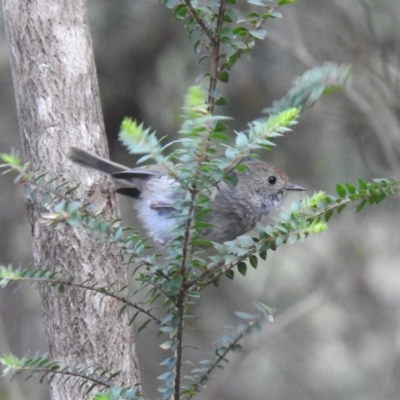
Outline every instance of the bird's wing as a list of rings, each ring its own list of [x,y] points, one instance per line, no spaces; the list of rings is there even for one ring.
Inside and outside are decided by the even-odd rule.
[[[116,190],[116,193],[129,197],[137,199],[138,197],[139,199],[140,193],[141,193],[139,189],[135,187],[131,187],[127,188],[120,188]]]
[[[113,178],[118,180],[129,181],[139,179],[147,180],[153,177],[161,176],[162,172],[155,168],[157,166],[150,166],[147,168],[134,168],[116,172],[111,174]]]
[[[139,192],[142,192],[147,183],[151,178],[156,179],[159,177],[161,178],[165,172],[165,170],[162,166],[156,165],[152,165],[144,167],[129,169],[111,174],[111,176],[115,179],[120,183],[129,187],[123,190],[119,190],[118,193],[131,197],[138,198],[134,191],[128,190],[133,187],[139,189]]]

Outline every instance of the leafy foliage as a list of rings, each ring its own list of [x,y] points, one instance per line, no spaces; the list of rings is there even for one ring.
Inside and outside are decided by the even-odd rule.
[[[77,187],[70,188],[67,182],[58,183],[58,179],[47,179],[46,173],[36,175],[14,155],[1,155],[8,172],[14,171],[18,173],[16,181],[28,185],[24,193],[48,204],[52,204],[52,212],[45,213],[43,217],[48,224],[67,223],[72,227],[79,226],[84,227],[93,234],[95,239],[108,242],[130,257],[130,263],[134,263],[136,279],[148,293],[144,302],[135,303],[121,293],[127,288],[101,287],[95,281],[75,282],[73,277],[63,277],[51,270],[15,270],[10,267],[1,267],[0,272],[0,283],[3,287],[12,282],[33,281],[58,285],[60,289],[71,286],[94,291],[104,296],[111,296],[121,303],[121,313],[130,308],[136,310],[131,322],[141,313],[149,317],[139,330],[144,329],[151,320],[160,325],[160,334],[169,337],[160,347],[173,353],[161,363],[168,370],[158,377],[165,383],[159,388],[163,398],[169,398],[176,389],[177,368],[183,368],[182,346],[185,327],[184,320],[189,319],[188,308],[200,298],[202,289],[225,275],[233,280],[235,268],[244,276],[249,265],[256,269],[258,262],[257,255],[265,260],[268,251],[275,250],[278,246],[306,239],[308,235],[323,233],[327,228],[327,223],[334,212],[340,213],[349,203],[358,203],[356,210],[360,211],[365,205],[378,203],[388,196],[398,194],[400,190],[400,182],[396,180],[378,179],[372,182],[360,180],[357,187],[348,183],[337,185],[337,197],[319,192],[310,197],[304,197],[301,202],[292,204],[290,213],[284,211],[278,224],[267,226],[259,225],[259,238],[255,239],[245,235],[224,244],[210,243],[219,253],[215,255],[204,255],[200,246],[205,244],[190,233],[200,231],[202,227],[191,209],[206,209],[207,187],[214,185],[229,171],[249,154],[248,147],[259,145],[269,147],[272,143],[269,139],[283,135],[293,123],[297,114],[297,109],[286,110],[262,123],[254,121],[247,132],[236,132],[242,138],[236,141],[235,156],[213,160],[212,168],[203,164],[217,151],[212,135],[223,117],[214,117],[207,113],[200,102],[187,99],[186,119],[181,130],[184,145],[191,143],[190,151],[177,150],[161,160],[169,163],[183,187],[191,193],[189,200],[178,205],[187,216],[185,225],[178,231],[177,237],[168,250],[169,255],[164,263],[160,263],[154,255],[147,255],[145,242],[129,229],[120,227],[117,221],[104,221],[88,207],[84,207],[79,199],[72,198]],[[249,323],[238,325],[236,335],[226,335],[218,341],[224,343],[216,349],[213,360],[203,360],[203,365],[191,370],[186,379],[194,381],[189,385],[179,386],[180,393],[187,398],[194,396],[205,384],[215,369],[230,352],[241,352],[240,340],[244,334],[261,328],[258,316],[241,312],[236,314]],[[71,370],[37,358],[12,363],[12,359],[3,359],[8,373],[12,368],[19,372],[30,369],[39,371],[38,366],[43,361],[47,369],[42,371],[45,375],[56,369],[69,374]],[[115,388],[108,392],[99,394],[97,398],[135,398],[136,392],[129,389]],[[163,317],[156,316],[154,305],[163,298]],[[132,139],[126,136],[123,143],[129,146]],[[265,314],[269,308],[258,305]],[[90,380],[90,376],[84,373],[80,377]],[[199,93],[199,89],[193,88],[191,93]],[[246,145],[242,145],[241,140],[247,140]],[[170,160],[179,160],[174,165]]]
[[[230,353],[241,353],[243,349],[239,342],[246,334],[255,333],[259,333],[262,328],[261,321],[267,318],[272,321],[272,310],[267,306],[259,302],[255,302],[256,314],[251,314],[244,312],[236,312],[235,314],[240,318],[246,322],[238,325],[235,329],[235,334],[228,334],[215,341],[214,345],[218,344],[219,346],[214,349],[213,359],[206,359],[199,362],[200,366],[191,370],[192,375],[186,378],[194,382],[190,385],[183,388],[182,394],[189,400],[195,395],[199,393],[199,389],[203,388],[214,370],[218,367],[222,370],[221,361],[227,361],[226,356]]]
[[[56,362],[51,362],[46,354],[43,355],[39,355],[29,358],[22,358],[20,359],[13,355],[7,355],[0,359],[0,361],[5,367],[3,372],[3,376],[13,371],[13,376],[15,376],[22,372],[28,372],[28,378],[41,375],[40,381],[42,382],[46,377],[54,379],[56,375],[65,380],[75,377],[81,378],[80,383],[78,379],[76,384],[80,384],[80,387],[85,388],[85,392],[88,393],[92,391],[94,387],[98,386],[108,388],[112,386],[113,379],[120,373],[118,372],[103,371],[99,368],[97,368],[92,370],[80,368],[62,367]]]
[[[351,66],[347,65],[338,66],[334,63],[325,63],[324,65],[305,72],[302,76],[297,78],[294,82],[294,86],[289,91],[285,97],[278,101],[275,101],[272,106],[263,110],[263,113],[270,114],[278,113],[293,107],[297,108],[299,112],[314,105],[316,101],[320,98],[322,94],[327,94],[338,90],[346,81],[351,71]]]

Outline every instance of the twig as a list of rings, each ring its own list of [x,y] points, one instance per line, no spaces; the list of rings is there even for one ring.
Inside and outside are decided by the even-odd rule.
[[[235,358],[229,363],[231,371],[229,373],[225,373],[225,376],[218,380],[213,380],[214,384],[208,389],[211,389],[210,398],[216,397],[212,394],[217,390],[217,387],[223,387],[225,378],[232,375],[232,368],[238,369],[237,368],[244,365],[244,361],[255,351],[260,351],[260,342],[264,347],[266,344],[266,339],[271,336],[276,335],[282,332],[282,330],[321,305],[329,299],[329,292],[333,290],[331,285],[318,289],[281,313],[275,316],[273,323],[263,324],[261,334],[254,336],[249,336],[242,345],[246,348],[246,352],[240,357]]]
[[[184,2],[187,7],[188,7],[189,11],[192,16],[196,21],[210,40],[212,46],[214,46],[216,42],[214,37],[212,33],[207,27],[202,20],[195,9],[192,5],[190,0],[185,0]]]
[[[263,19],[260,19],[254,26],[252,29],[252,30],[256,30],[260,28],[265,22],[267,20]],[[247,43],[251,38],[252,37],[250,33],[248,32],[242,41],[243,44],[247,44]],[[225,63],[228,59],[226,57],[224,62],[223,62],[218,70],[218,74],[223,71],[225,67],[224,68]],[[279,7],[278,4],[276,4],[270,8],[268,12],[271,13],[272,13]],[[239,53],[243,54],[245,50],[239,49],[238,52]]]
[[[207,381],[209,377],[212,372],[225,358],[228,353],[232,351],[232,350],[245,335],[250,332],[253,327],[255,322],[259,322],[257,321],[250,323],[246,329],[237,335],[237,337],[227,346],[226,346],[225,350],[221,352],[208,369],[200,378],[198,382],[192,386],[193,391],[197,391],[201,385]],[[191,394],[185,399],[190,400],[195,394]]]
[[[153,286],[158,290],[167,298],[174,304],[176,304],[176,301],[169,295],[168,294],[162,287],[154,282],[151,281],[146,279],[142,278],[143,282],[145,282],[152,286]]]
[[[16,281],[22,281],[24,280],[32,282],[36,282],[47,283],[55,285],[63,285],[77,288],[85,290],[90,290],[95,292],[115,299],[124,304],[133,308],[150,317],[156,324],[164,325],[159,318],[155,316],[149,311],[143,308],[136,303],[130,301],[124,297],[119,296],[102,287],[97,288],[93,286],[83,284],[75,283],[70,280],[58,279],[41,278],[31,277],[10,277],[9,280]]]
[[[184,322],[184,302],[186,294],[186,281],[187,261],[191,254],[191,236],[191,231],[195,210],[195,201],[198,191],[194,188],[190,189],[191,197],[188,218],[185,227],[182,260],[180,272],[182,279],[178,300],[176,305],[179,319],[176,336],[177,346],[175,350],[176,365],[175,366],[174,391],[174,398],[179,400],[180,396],[181,373],[182,367],[183,332]]]
[[[60,371],[55,370],[51,369],[34,367],[11,367],[14,369],[20,371],[33,371],[36,373],[54,374],[65,375],[80,378],[108,388],[112,388],[112,384],[106,383],[100,380],[86,375],[82,375],[78,373],[74,372],[60,370]]]
[[[220,45],[220,38],[219,33],[222,27],[226,10],[226,0],[221,0],[217,19],[217,23],[215,32],[214,41],[212,42],[210,58],[210,80],[208,94],[209,92],[208,98],[209,110],[212,115],[214,113],[215,103],[215,99],[212,95],[216,88],[219,70],[218,65]]]

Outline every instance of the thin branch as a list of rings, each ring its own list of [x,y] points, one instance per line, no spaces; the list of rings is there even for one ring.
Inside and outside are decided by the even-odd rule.
[[[365,200],[371,197],[371,193],[366,193],[365,195],[361,195],[356,198],[353,199],[349,198],[343,199],[338,203],[336,203],[328,207],[317,213],[311,217],[309,218],[317,218],[322,216],[329,212],[333,211],[339,208],[339,207],[346,206],[351,203],[362,200]],[[386,194],[384,195],[399,194],[400,192],[400,186],[396,187],[392,187],[391,190],[393,192],[387,192],[384,190],[380,190],[380,192]]]
[[[220,45],[220,38],[219,34],[222,27],[226,10],[226,0],[221,0],[219,8],[215,33],[214,42],[212,42],[210,58],[210,80],[208,94],[209,92],[208,99],[209,110],[212,115],[214,113],[215,103],[215,99],[212,95],[215,90],[217,86],[217,82],[219,69],[218,65]]]
[[[113,298],[126,305],[135,309],[144,314],[148,316],[157,324],[164,325],[159,318],[155,316],[149,311],[143,308],[136,303],[133,303],[124,297],[116,295],[105,288],[101,287],[97,288],[93,286],[83,284],[75,283],[70,280],[56,279],[29,277],[17,277],[13,278],[12,277],[8,278],[4,278],[12,281],[28,281],[33,282],[48,283],[54,285],[63,285],[77,288],[85,290],[90,290],[103,295]]]
[[[133,303],[125,298],[114,294],[114,293],[110,292],[106,289],[102,288],[97,289],[89,286],[70,283],[70,284],[65,283],[68,285],[79,288],[89,290],[91,290],[97,293],[106,295],[107,296],[115,299],[126,305],[131,307],[144,314],[151,318],[155,323],[162,325],[164,325],[161,321],[160,319],[155,316],[149,311],[143,308],[136,303]]]
[[[80,378],[95,383],[95,384],[103,386],[107,388],[111,388],[112,386],[111,384],[92,377],[74,372],[62,370],[60,371],[54,370],[50,368],[26,367],[12,367],[12,369],[19,371],[32,371],[35,373],[54,374],[70,376]]]
[[[160,292],[174,304],[176,305],[176,301],[159,285],[157,284],[156,283],[144,278],[141,279],[141,280],[146,283],[154,287]]]
[[[248,251],[244,254],[237,257],[235,261],[233,261],[226,265],[224,261],[222,261],[216,265],[209,269],[205,271],[199,276],[191,280],[186,282],[185,288],[188,290],[199,283],[203,286],[207,286],[214,282],[215,279],[225,274],[230,270],[234,268],[241,262],[245,260],[256,252],[257,252],[257,248],[256,244],[252,245],[253,246],[248,247]],[[262,245],[268,243],[272,244],[275,243],[278,237],[284,237],[286,241],[290,235],[302,234],[307,233],[307,227],[303,230],[291,231],[285,234],[281,234],[276,237],[269,237],[261,242],[257,243],[258,247],[262,247]],[[317,217],[312,216],[306,220],[310,222]],[[204,279],[208,278],[211,274],[212,277],[203,282],[200,282]]]
[[[25,395],[23,392],[21,385],[22,382],[17,382],[11,383],[11,380],[7,379],[3,379],[2,386],[3,384],[10,399],[24,399]],[[10,337],[6,334],[7,332],[5,328],[5,324],[6,322],[5,318],[0,318],[0,348],[2,349],[2,353],[9,353],[11,348],[10,344],[9,339],[13,339]]]
[[[69,202],[74,200],[72,198],[50,187],[45,184],[40,184],[42,183],[35,181],[33,181],[27,176],[23,178],[23,180],[19,183],[27,184],[42,190],[45,192],[50,193],[57,197],[58,198]]]
[[[184,313],[184,302],[185,292],[181,286],[181,293],[180,293],[177,306],[179,318],[179,323],[176,335],[177,346],[175,352],[176,363],[175,367],[174,390],[174,399],[180,399],[180,386],[181,382],[182,362],[183,337]]]
[[[224,360],[228,353],[232,351],[232,350],[239,342],[244,336],[252,330],[255,323],[259,322],[259,320],[251,322],[246,329],[238,334],[230,344],[221,352],[208,369],[200,378],[198,382],[190,388],[197,392],[201,385],[205,383],[208,379],[213,370]],[[189,400],[195,395],[192,394],[185,398]]]
[[[184,324],[184,302],[186,294],[186,288],[185,290],[186,283],[187,261],[191,254],[191,231],[195,210],[195,200],[198,193],[196,189],[192,188],[190,191],[191,195],[191,199],[189,209],[189,215],[185,227],[183,247],[181,268],[180,269],[180,274],[182,278],[181,286],[177,303],[176,305],[179,319],[176,336],[177,346],[175,350],[175,356],[176,360],[174,384],[174,398],[179,400],[180,396],[181,373],[182,367],[183,332]],[[199,160],[199,167],[201,164],[201,160]]]
[[[190,0],[185,0],[184,2],[188,9],[191,15],[196,21],[199,25],[205,34],[206,34],[210,41],[213,47],[216,43],[215,39],[212,32],[205,24],[201,18],[198,14],[196,10],[192,5]]]
[[[262,27],[262,26],[266,21],[265,19],[261,19],[252,27],[252,31],[257,30]],[[252,36],[249,31],[248,31],[246,35],[243,39],[241,43],[248,45],[249,40],[252,39]],[[222,72],[225,68],[225,64],[228,60],[228,58],[225,58],[224,62],[222,62],[220,67],[218,70],[218,74]],[[280,5],[276,4],[270,8],[268,12],[270,14],[276,11],[276,10],[279,6]],[[243,54],[245,50],[241,49],[240,48],[237,52],[241,54]],[[225,53],[224,56],[226,56]]]
[[[332,285],[326,285],[328,286],[315,290],[315,291],[281,313],[274,315],[274,319],[273,323],[266,323],[269,321],[265,321],[262,326],[262,332],[257,335],[248,336],[241,345],[247,350],[240,357],[236,357],[229,363],[230,369],[229,371],[225,371],[224,377],[213,381],[213,385],[208,388],[211,392],[209,398],[213,398],[213,394],[217,391],[219,387],[223,387],[226,383],[226,377],[234,374],[239,366],[243,366],[247,358],[255,351],[259,351],[262,346],[266,347],[266,341],[268,337],[279,334],[283,331],[283,329],[292,324],[326,302],[329,298],[330,293],[332,290]]]

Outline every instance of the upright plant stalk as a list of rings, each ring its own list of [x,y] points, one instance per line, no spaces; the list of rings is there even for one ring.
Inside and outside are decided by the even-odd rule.
[[[209,110],[211,114],[214,114],[215,104],[215,96],[213,95],[217,87],[218,76],[219,70],[219,62],[220,40],[220,33],[223,25],[226,8],[226,0],[221,0],[218,14],[215,32],[213,38],[214,39],[210,44],[211,48],[210,55],[210,79],[208,93],[208,98]]]

